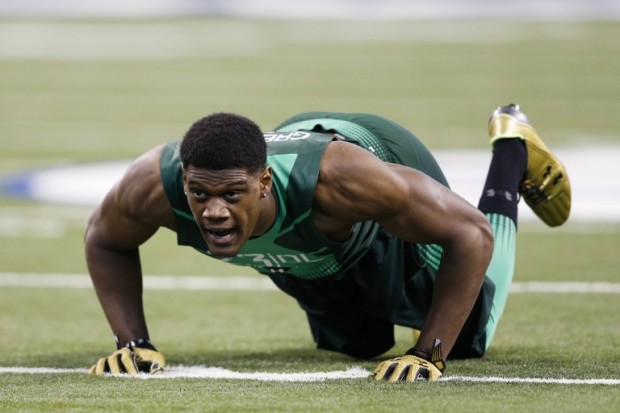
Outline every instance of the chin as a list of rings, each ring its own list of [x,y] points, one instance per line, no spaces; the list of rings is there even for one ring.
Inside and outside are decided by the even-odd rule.
[[[231,258],[236,256],[239,252],[241,248],[236,246],[221,247],[209,245],[207,243],[211,255],[217,258]]]
[[[211,254],[213,257],[222,259],[225,258],[232,258],[236,256],[238,251],[238,250],[234,252],[230,252],[226,251],[227,252],[218,251],[214,251],[210,249]]]

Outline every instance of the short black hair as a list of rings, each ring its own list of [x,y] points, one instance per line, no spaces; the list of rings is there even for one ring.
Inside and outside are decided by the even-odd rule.
[[[180,156],[184,167],[191,166],[212,170],[243,169],[252,174],[262,171],[266,164],[266,144],[262,133],[258,125],[246,117],[231,113],[214,113],[195,122],[186,133],[181,143],[180,150]]]

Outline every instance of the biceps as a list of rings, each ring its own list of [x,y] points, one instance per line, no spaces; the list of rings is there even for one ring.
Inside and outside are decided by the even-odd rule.
[[[406,189],[398,201],[399,205],[396,213],[381,220],[381,224],[396,235],[411,242],[438,243],[444,243],[450,241],[463,227],[468,225],[474,220],[478,220],[480,213],[470,204],[449,189],[427,176],[417,171],[407,170],[401,170],[400,174],[407,182]]]
[[[87,248],[98,248],[120,250],[130,250],[138,247],[148,240],[157,230],[157,227],[146,224],[132,217],[125,213],[114,203],[112,194],[109,194],[102,204],[93,213],[89,221],[85,237],[85,241]]]
[[[474,220],[479,219],[479,212],[471,205],[444,186],[418,170],[401,165],[389,164],[381,161],[373,155],[362,149],[349,144],[335,143],[326,150],[321,166],[321,171],[315,192],[315,208],[330,218],[332,223],[337,222],[344,227],[360,221],[374,220],[399,237],[412,242],[439,243],[452,241]]]

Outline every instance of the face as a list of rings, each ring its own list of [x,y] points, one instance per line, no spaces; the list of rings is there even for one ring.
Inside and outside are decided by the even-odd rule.
[[[242,169],[211,170],[189,166],[184,169],[184,184],[190,208],[209,249],[215,256],[224,257],[231,257],[236,255],[250,236],[263,234],[271,225],[274,219],[270,213],[271,205],[271,171],[269,167],[257,174],[251,174]]]

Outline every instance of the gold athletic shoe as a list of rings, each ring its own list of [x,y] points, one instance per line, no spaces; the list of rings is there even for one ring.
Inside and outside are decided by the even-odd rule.
[[[499,140],[509,138],[519,138],[525,142],[528,155],[528,162],[525,175],[519,186],[519,192],[536,215],[549,226],[554,227],[563,224],[569,217],[571,205],[571,187],[566,169],[559,160],[542,141],[524,113],[520,111],[519,107],[516,103],[497,108],[491,115],[488,126],[491,145]]]

